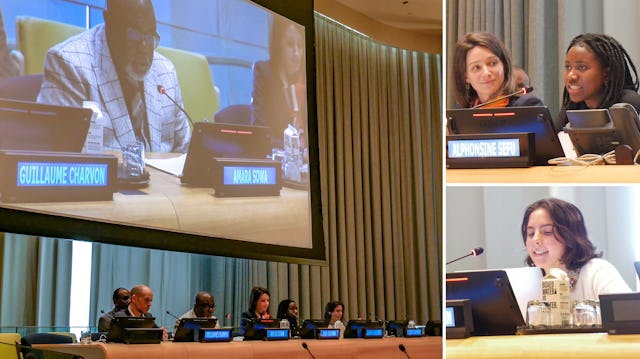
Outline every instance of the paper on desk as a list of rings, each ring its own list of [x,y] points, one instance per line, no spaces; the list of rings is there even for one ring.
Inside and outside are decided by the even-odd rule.
[[[160,170],[176,176],[181,176],[183,171],[184,163],[185,165],[186,153],[176,157],[168,158],[145,158],[145,164]]]

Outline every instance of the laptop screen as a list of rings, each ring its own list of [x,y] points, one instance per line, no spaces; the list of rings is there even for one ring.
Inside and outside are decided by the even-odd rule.
[[[217,318],[181,318],[177,328],[174,334],[174,342],[186,342],[197,341],[197,338],[194,337],[194,330],[204,328],[215,328],[217,323]]]
[[[494,108],[472,109],[447,109],[447,126],[451,134],[475,134],[508,133],[534,133],[535,141],[536,165],[546,165],[549,159],[565,156],[549,113],[547,106],[531,106],[527,107]]]
[[[515,334],[517,327],[525,324],[524,319],[513,291],[506,270],[487,270],[485,271],[475,271],[447,273],[446,278],[446,300],[459,299],[470,299],[471,303],[474,326],[473,335],[504,335]]]
[[[154,317],[114,317],[111,322],[109,330],[107,334],[107,341],[112,342],[123,342],[123,334],[125,329],[134,328],[152,328],[156,327]]]
[[[70,152],[80,152],[84,145],[93,112],[89,109],[42,104],[33,102],[0,99],[0,149],[7,150],[24,150]]]

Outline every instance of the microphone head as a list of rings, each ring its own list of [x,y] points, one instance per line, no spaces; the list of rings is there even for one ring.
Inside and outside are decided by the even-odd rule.
[[[172,315],[171,314],[169,310],[166,310],[166,314]]]
[[[531,93],[533,90],[534,89],[533,86],[529,86],[527,87],[523,87],[521,90],[523,95],[526,94]]]
[[[302,342],[301,344],[304,349],[308,349],[308,346],[306,342]]]
[[[478,248],[474,248],[471,252],[472,255],[475,256],[481,255],[484,251],[485,250],[481,247],[476,247]]]
[[[165,88],[161,85],[157,85],[157,89],[160,94],[165,94]]]
[[[100,313],[105,314],[105,311],[101,309],[100,312]]]
[[[403,344],[399,344],[398,348],[399,346],[399,348],[402,352],[406,352],[406,349],[404,345]]]

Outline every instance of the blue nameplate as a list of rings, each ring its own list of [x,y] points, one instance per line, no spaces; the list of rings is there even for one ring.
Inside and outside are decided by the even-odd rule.
[[[532,165],[535,161],[535,137],[533,133],[498,133],[490,134],[448,135],[446,138],[446,162],[448,168],[482,168],[505,167],[527,167]]]
[[[316,331],[316,339],[339,339],[340,337],[340,329],[322,328],[318,328]]]
[[[271,328],[267,328],[266,331],[266,335],[265,340],[288,340],[290,336],[290,330],[288,329]]]
[[[363,328],[362,331],[362,337],[365,338],[382,338],[383,336],[383,328]]]
[[[281,162],[265,159],[244,159],[222,158],[214,158],[212,170],[214,180],[213,185],[216,197],[266,196],[279,196],[282,186],[281,179],[282,175]]]
[[[423,329],[421,328],[407,328],[405,333],[405,337],[422,337],[423,335]]]
[[[113,193],[116,189],[117,169],[117,157],[110,155],[103,155],[57,152],[29,151],[7,151],[0,151],[0,167],[3,171],[0,175],[0,199],[5,202],[53,202],[113,200]]]
[[[232,336],[231,329],[222,329],[204,328],[199,329],[200,334],[200,342],[228,342],[232,340]]]

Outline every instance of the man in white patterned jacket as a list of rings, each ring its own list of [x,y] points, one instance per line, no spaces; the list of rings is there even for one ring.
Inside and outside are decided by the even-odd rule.
[[[190,137],[190,129],[185,115],[165,96],[159,93],[157,85],[163,85],[167,94],[181,104],[182,100],[176,72],[172,62],[156,52],[159,36],[156,31],[156,20],[151,0],[107,0],[107,8],[103,13],[105,22],[91,29],[73,37],[51,48],[46,57],[44,68],[44,79],[38,98],[38,102],[61,105],[81,107],[83,101],[92,101],[98,104],[103,114],[103,146],[105,150],[120,150],[137,140],[144,141],[146,151],[157,152],[175,152],[186,153]]]

